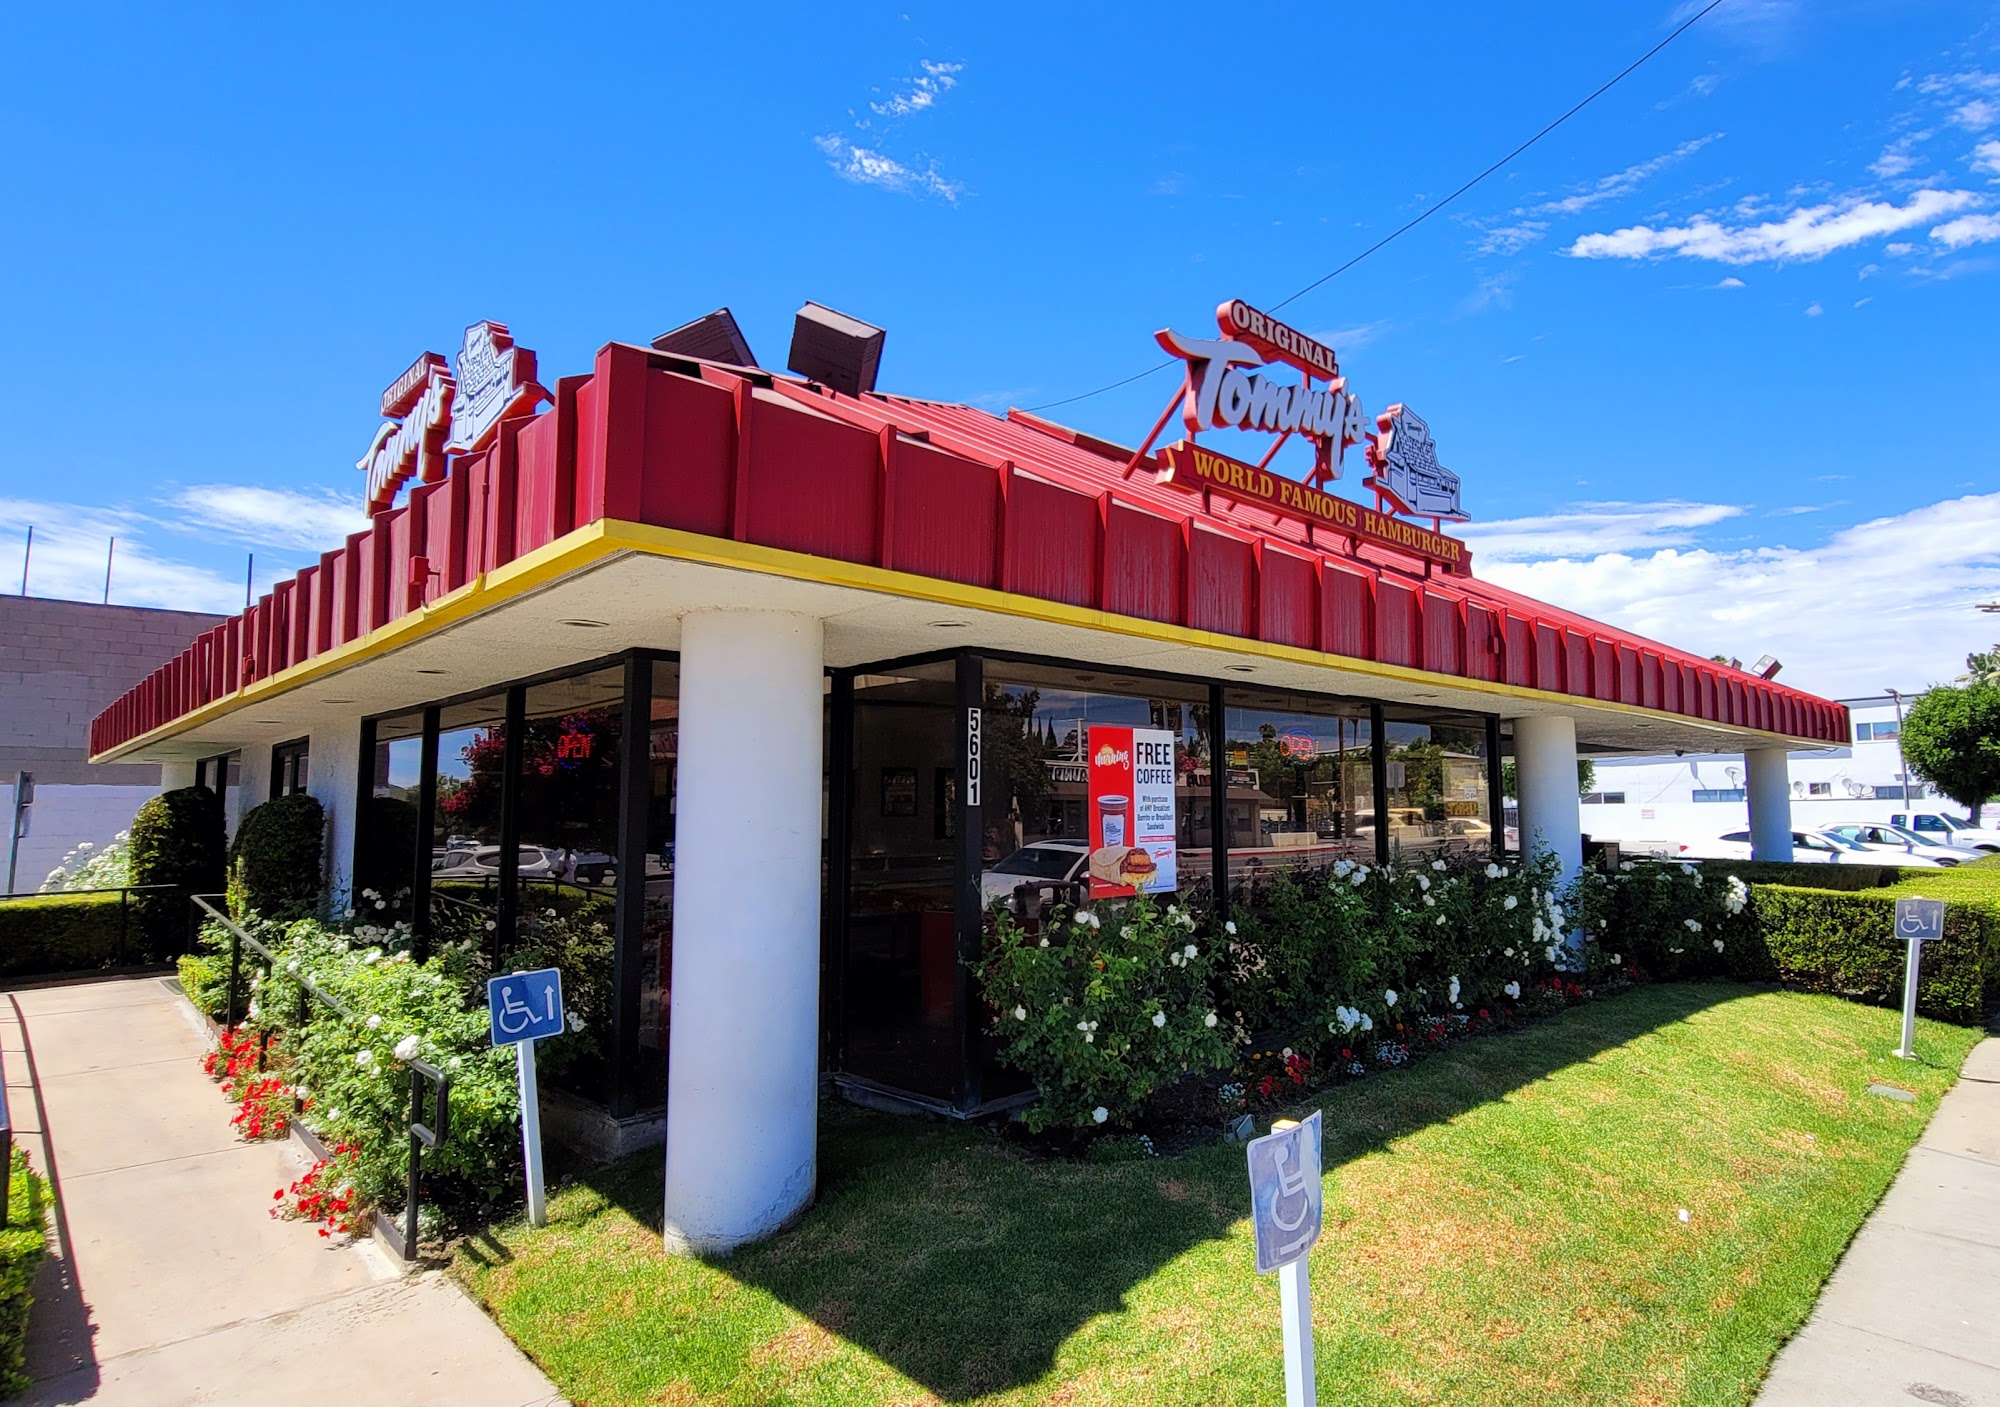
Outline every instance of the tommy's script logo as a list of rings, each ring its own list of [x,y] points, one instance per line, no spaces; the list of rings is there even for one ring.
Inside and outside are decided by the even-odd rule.
[[[1211,427],[1262,430],[1289,436],[1295,432],[1315,442],[1317,451],[1314,481],[1339,477],[1345,449],[1365,438],[1365,416],[1359,401],[1349,393],[1333,350],[1237,300],[1218,307],[1219,339],[1191,338],[1167,329],[1155,334],[1160,347],[1187,363],[1182,399],[1182,421],[1191,436]],[[1304,374],[1299,384],[1282,384],[1265,375],[1274,364],[1289,365]],[[1314,386],[1315,377],[1326,380],[1325,386]]]

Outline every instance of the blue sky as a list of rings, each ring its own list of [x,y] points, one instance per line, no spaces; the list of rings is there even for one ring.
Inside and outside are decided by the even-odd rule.
[[[424,348],[453,352],[465,323],[492,316],[540,353],[544,379],[583,369],[603,341],[643,338],[726,303],[766,364],[782,364],[792,310],[811,297],[887,327],[882,387],[995,408],[1060,401],[1156,363],[1155,328],[1205,332],[1224,297],[1270,306],[1433,203],[1660,39],[1678,19],[1669,4],[1397,5],[1346,10],[1156,5],[1139,17],[1078,7],[642,7],[567,17],[542,9],[285,11],[38,8],[17,16],[0,68],[0,120],[11,176],[0,196],[0,366],[14,409],[0,432],[0,583],[18,584],[21,525],[38,525],[32,591],[96,599],[108,534],[121,538],[113,600],[226,608],[240,603],[245,552],[257,552],[259,590],[347,530],[381,389]],[[1480,572],[1693,649],[1784,658],[1787,681],[1835,695],[1946,678],[2000,629],[1971,604],[1999,596],[2000,7],[1940,0],[1729,0],[1658,57],[1471,195],[1281,314],[1333,343],[1366,407],[1417,406],[1464,484]],[[1140,438],[1172,387],[1167,373],[1047,413],[1117,441]]]

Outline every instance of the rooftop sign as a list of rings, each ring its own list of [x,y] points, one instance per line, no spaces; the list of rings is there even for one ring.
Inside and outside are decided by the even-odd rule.
[[[490,444],[501,420],[530,413],[549,393],[536,383],[535,353],[515,345],[506,325],[484,320],[466,329],[455,374],[441,354],[426,351],[382,393],[380,408],[384,421],[356,466],[366,474],[364,505],[371,516],[392,506],[403,484],[413,478],[428,484],[444,478],[448,455],[477,452]]]
[[[1360,540],[1379,542],[1453,570],[1466,571],[1470,556],[1464,544],[1437,531],[1444,520],[1463,520],[1459,477],[1441,465],[1429,427],[1416,413],[1400,403],[1375,419],[1372,432],[1358,397],[1351,393],[1334,349],[1237,299],[1217,307],[1218,338],[1194,338],[1166,329],[1155,334],[1161,347],[1187,364],[1183,384],[1130,465],[1143,463],[1177,407],[1188,437],[1157,450],[1158,483],[1192,492],[1215,493]],[[1209,428],[1274,433],[1278,438],[1255,464],[1210,451],[1194,441]],[[1323,486],[1341,476],[1345,450],[1363,444],[1371,474],[1362,482],[1376,497],[1375,509],[1329,494]],[[1295,434],[1314,444],[1315,467],[1303,481],[1274,473],[1268,468],[1281,445]],[[1280,365],[1300,372],[1298,383],[1276,381],[1269,372]],[[1432,519],[1430,531],[1396,516]]]

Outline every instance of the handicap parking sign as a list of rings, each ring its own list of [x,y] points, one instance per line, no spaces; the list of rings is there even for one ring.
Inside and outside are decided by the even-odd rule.
[[[1945,901],[1921,898],[1900,898],[1895,903],[1896,937],[1921,942],[1941,941],[1943,937]]]
[[[565,1026],[559,970],[552,968],[511,974],[490,979],[488,985],[489,1009],[492,1044],[498,1046],[546,1038],[561,1034]]]
[[[1271,1273],[1306,1255],[1320,1235],[1323,1220],[1322,1151],[1322,1114],[1317,1110],[1305,1120],[1249,1142],[1247,1149],[1251,1187],[1257,1273]]]

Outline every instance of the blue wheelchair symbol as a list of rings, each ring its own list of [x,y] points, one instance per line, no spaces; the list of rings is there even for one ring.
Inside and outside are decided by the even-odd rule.
[[[488,984],[489,1011],[492,1045],[499,1046],[546,1038],[561,1034],[565,1028],[565,1022],[559,969],[544,969],[491,978]]]

